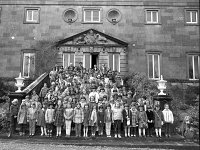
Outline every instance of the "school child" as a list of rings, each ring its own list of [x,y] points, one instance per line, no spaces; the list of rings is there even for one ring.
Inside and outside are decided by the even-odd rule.
[[[65,124],[66,130],[66,137],[70,137],[71,130],[71,126],[74,113],[74,111],[72,107],[70,102],[68,102],[66,106],[66,109],[64,111]]]
[[[106,109],[104,113],[105,113],[104,118],[105,125],[106,129],[106,133],[107,137],[111,137],[111,129],[112,117],[112,113],[111,106],[108,104],[106,107]]]
[[[166,137],[170,137],[171,136],[170,133],[170,128],[172,123],[173,125],[174,119],[173,114],[171,110],[169,109],[169,105],[167,104],[164,105],[164,110],[162,111],[164,119],[165,131],[165,135]]]
[[[77,105],[74,110],[74,116],[73,120],[74,118],[75,127],[76,137],[81,137],[81,127],[83,122],[84,116],[83,109],[82,111],[81,104],[79,103],[77,103]]]
[[[91,96],[90,99],[89,105],[89,109],[92,110],[94,105],[96,105],[95,97],[93,96]]]
[[[83,113],[84,113],[83,125],[84,129],[83,127],[83,133],[84,131],[83,137],[88,137],[88,129],[90,117],[90,113],[89,106],[87,103],[86,105],[84,105]]]
[[[156,135],[156,137],[160,137],[161,139],[161,130],[163,123],[164,119],[162,111],[160,110],[160,106],[158,105],[155,106],[154,117],[154,124]]]
[[[151,136],[153,136],[152,132],[153,134],[154,122],[154,112],[152,111],[152,107],[151,106],[147,106],[147,112],[146,110],[147,118],[148,125],[147,132],[147,136],[153,137]]]
[[[41,90],[39,94],[40,102],[43,103],[44,99],[44,98],[48,92],[48,90],[47,83],[44,83],[44,85]]]
[[[37,121],[36,125],[39,126],[40,126],[41,131],[41,135],[42,137],[45,133],[45,128],[44,130],[45,126],[45,111],[43,110],[41,105],[38,105],[37,115],[36,118],[36,123]]]
[[[139,137],[143,136],[141,135],[142,131],[143,133],[144,138],[145,137],[146,137],[145,133],[145,129],[148,128],[147,120],[147,116],[145,110],[144,112],[144,107],[145,106],[141,105],[139,106],[138,119],[139,127],[138,125],[139,131]]]
[[[104,112],[102,104],[99,108],[99,112],[98,110],[97,115],[98,127],[98,131],[100,137],[101,136],[103,135],[104,121]]]
[[[29,136],[34,136],[35,132],[35,128],[36,120],[37,111],[35,103],[32,103],[31,108],[28,109],[27,114],[27,120],[29,123]]]
[[[14,99],[12,102],[11,106],[10,107],[10,132],[8,136],[9,137],[11,137],[14,132],[15,132],[17,123],[17,117],[19,109],[18,106],[18,99]]]
[[[56,137],[60,137],[61,135],[61,127],[63,124],[63,120],[64,118],[63,113],[63,109],[61,100],[58,100],[56,110],[55,108],[55,113],[54,118],[55,116],[54,120],[55,120],[54,124],[56,127]]]
[[[19,131],[20,136],[24,136],[25,134],[26,127],[27,121],[27,111],[25,103],[23,104],[21,104],[18,114],[17,119],[17,121],[20,127],[20,133]]]
[[[136,134],[137,130],[136,130],[138,126],[138,111],[135,105],[132,105],[130,111],[131,109],[131,114],[132,112],[131,117],[131,126],[132,128],[130,129],[133,129],[133,132],[131,132],[131,136],[137,137],[136,136]]]
[[[45,120],[47,128],[47,135],[50,137],[52,137],[53,124],[54,120],[54,116],[55,110],[53,108],[53,103],[51,103],[50,102],[49,107],[46,111],[45,116]]]
[[[95,137],[96,130],[97,124],[97,108],[96,107],[98,106],[94,105],[93,106],[91,113],[90,119],[91,133],[92,135],[90,136]]]
[[[125,137],[128,137],[126,136],[130,137],[130,130],[131,120],[132,114],[129,108],[129,105],[127,104],[125,104],[124,109],[122,113],[123,113],[123,124],[125,131]]]
[[[114,122],[115,134],[115,138],[121,138],[121,134],[120,136],[121,132],[121,125],[123,117],[122,113],[123,109],[121,108],[119,103],[116,103],[114,108],[113,109],[113,113],[112,117],[113,117],[112,121]]]
[[[87,103],[86,99],[83,95],[80,99],[80,103],[82,108],[84,108],[84,105],[88,104]]]

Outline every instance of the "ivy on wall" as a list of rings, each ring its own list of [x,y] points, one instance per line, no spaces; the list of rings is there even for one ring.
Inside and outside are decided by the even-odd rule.
[[[36,63],[35,65],[36,71],[35,76],[37,77],[44,73],[45,72],[51,72],[49,71],[53,69],[52,68],[56,65],[57,51],[56,42],[52,40],[46,41],[48,40],[42,40],[44,41],[39,41],[33,46],[32,46],[36,51],[36,61],[35,59]]]

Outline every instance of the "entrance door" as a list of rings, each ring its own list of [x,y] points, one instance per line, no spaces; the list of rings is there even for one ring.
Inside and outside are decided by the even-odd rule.
[[[94,55],[92,52],[91,57],[91,66],[89,67],[94,68],[94,65],[97,65],[98,68],[98,53],[94,53]]]

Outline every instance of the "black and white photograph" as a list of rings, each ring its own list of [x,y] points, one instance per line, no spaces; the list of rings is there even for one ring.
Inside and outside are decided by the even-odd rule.
[[[0,150],[167,150],[200,150],[199,135],[199,93],[200,65],[199,8],[200,0],[0,0]]]

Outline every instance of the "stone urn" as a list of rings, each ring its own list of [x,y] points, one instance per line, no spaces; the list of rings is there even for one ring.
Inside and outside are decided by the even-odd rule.
[[[25,77],[24,79],[21,75],[21,71],[19,74],[19,77],[15,78],[16,82],[15,85],[18,89],[18,90],[14,92],[22,92],[21,89],[24,85],[24,83],[23,83],[25,79]]]

